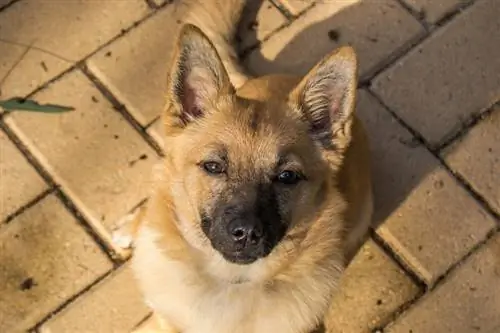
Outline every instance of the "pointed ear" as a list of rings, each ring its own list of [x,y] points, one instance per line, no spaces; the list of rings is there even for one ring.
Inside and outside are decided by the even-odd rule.
[[[168,130],[181,129],[212,110],[214,101],[220,96],[234,93],[234,89],[230,82],[228,75],[216,50],[204,33],[198,28],[190,24],[185,24],[181,30],[177,43],[177,48],[174,57],[169,79],[167,95],[167,108],[165,116],[165,122]]]
[[[289,96],[293,107],[299,110],[301,116],[308,124],[312,138],[324,148],[328,150],[342,151],[350,144],[351,134],[352,117],[355,107],[355,99],[357,84],[357,58],[353,48],[345,46],[340,48],[322,60],[307,74]]]

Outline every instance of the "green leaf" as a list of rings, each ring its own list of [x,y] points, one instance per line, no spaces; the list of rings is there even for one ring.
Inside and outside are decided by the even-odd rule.
[[[8,111],[27,111],[47,113],[59,113],[71,111],[75,109],[72,107],[50,104],[40,104],[33,100],[16,97],[4,101],[0,100],[0,107]]]

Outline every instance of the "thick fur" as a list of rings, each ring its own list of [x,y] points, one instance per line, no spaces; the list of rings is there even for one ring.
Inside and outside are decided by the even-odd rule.
[[[329,307],[341,274],[365,239],[372,215],[372,197],[368,145],[362,126],[354,114],[357,71],[356,55],[350,47],[342,48],[327,56],[303,78],[280,75],[251,78],[239,68],[231,40],[245,1],[209,1],[187,3],[187,24],[180,32],[176,52],[172,60],[166,107],[163,117],[165,136],[165,159],[155,172],[155,185],[150,198],[131,228],[134,238],[133,267],[146,301],[154,310],[156,323],[142,332],[217,333],[309,333],[324,321],[328,332]],[[214,248],[212,234],[203,227],[203,216],[207,215],[217,221],[217,212],[228,202],[244,205],[254,203],[259,194],[252,190],[263,185],[269,188],[275,201],[272,205],[281,220],[263,222],[286,227],[286,232],[269,253],[250,263],[241,264],[226,260],[220,249]],[[278,184],[275,177],[284,168],[299,170],[305,178],[292,186]],[[200,166],[207,160],[221,159],[228,171],[218,176],[207,174]]]

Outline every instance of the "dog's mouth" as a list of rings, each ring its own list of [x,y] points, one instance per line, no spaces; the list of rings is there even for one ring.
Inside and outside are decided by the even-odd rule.
[[[227,253],[221,252],[221,253],[225,260],[232,263],[242,265],[248,265],[253,263],[259,259],[261,258],[261,256],[245,253],[242,251],[236,251],[234,252],[225,252]]]

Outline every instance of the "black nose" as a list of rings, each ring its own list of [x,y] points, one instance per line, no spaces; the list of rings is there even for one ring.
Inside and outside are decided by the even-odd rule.
[[[231,237],[234,242],[246,246],[251,245],[255,245],[259,243],[263,236],[263,229],[261,223],[257,219],[253,219],[236,219],[229,223],[228,227],[228,231]]]

